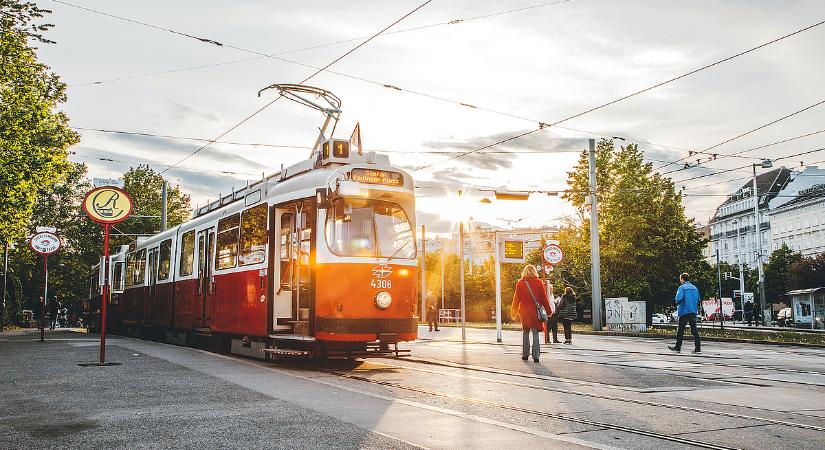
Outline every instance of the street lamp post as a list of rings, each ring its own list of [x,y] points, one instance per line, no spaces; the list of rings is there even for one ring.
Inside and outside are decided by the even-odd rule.
[[[754,201],[755,229],[757,248],[757,259],[759,290],[759,298],[760,312],[762,316],[762,326],[766,325],[764,314],[765,296],[766,296],[765,285],[762,248],[761,223],[759,205],[759,197],[756,172],[757,165],[763,168],[772,168],[772,161],[769,159],[764,159],[760,164],[752,163],[753,173],[753,193]]]

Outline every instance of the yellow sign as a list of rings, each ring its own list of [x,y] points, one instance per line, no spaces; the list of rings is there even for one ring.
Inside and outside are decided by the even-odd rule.
[[[524,242],[519,240],[520,241],[510,240],[504,240],[504,257],[507,259],[513,259],[524,260]]]
[[[370,184],[377,184],[389,186],[403,186],[404,181],[402,173],[397,172],[380,170],[356,168],[351,171],[351,179],[356,182]]]
[[[86,194],[83,203],[83,209],[93,220],[99,223],[110,224],[118,223],[125,219],[131,214],[133,207],[133,202],[129,195],[124,191],[118,188],[110,186],[103,186],[94,189]]]

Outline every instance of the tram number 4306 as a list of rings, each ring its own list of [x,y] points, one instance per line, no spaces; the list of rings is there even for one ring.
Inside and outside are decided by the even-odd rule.
[[[373,278],[370,283],[370,286],[376,289],[387,289],[392,288],[392,280],[388,279],[377,279]]]

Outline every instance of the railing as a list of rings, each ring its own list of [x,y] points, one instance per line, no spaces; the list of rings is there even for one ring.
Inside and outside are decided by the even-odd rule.
[[[461,321],[461,313],[460,309],[439,309],[439,315],[438,322],[455,322],[457,323]]]

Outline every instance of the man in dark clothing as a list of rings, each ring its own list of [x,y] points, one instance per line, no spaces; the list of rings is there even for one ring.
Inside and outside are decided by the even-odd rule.
[[[695,346],[694,353],[701,353],[700,340],[696,324],[696,315],[698,311],[699,301],[700,296],[698,290],[689,280],[689,275],[683,272],[680,276],[681,284],[677,291],[675,299],[679,316],[679,320],[677,330],[677,338],[675,346],[668,346],[669,349],[676,352],[680,352],[686,325],[689,323],[694,340]]]
[[[745,319],[747,322],[748,326],[752,326],[753,316],[753,303],[749,301],[744,304],[743,308]]]
[[[48,306],[50,325],[50,330],[54,330],[56,327],[57,318],[60,307],[60,302],[54,297],[49,300]]]
[[[429,331],[440,331],[438,327],[438,310],[437,299],[433,293],[428,291],[426,298],[427,308],[427,319],[429,327]]]

